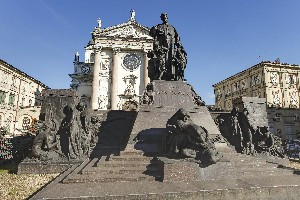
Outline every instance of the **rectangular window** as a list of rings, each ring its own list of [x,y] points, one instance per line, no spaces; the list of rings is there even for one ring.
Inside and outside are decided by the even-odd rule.
[[[10,105],[14,105],[15,97],[15,95],[14,94],[10,94],[9,96],[9,100],[8,104]]]
[[[0,91],[0,104],[4,104],[5,102],[6,93],[4,91]]]
[[[292,140],[296,138],[295,135],[292,130],[293,130],[293,126],[288,124],[289,125],[285,125],[285,133],[286,137],[288,140]]]
[[[269,122],[269,129],[272,134],[276,135],[274,128],[274,123],[273,122]]]

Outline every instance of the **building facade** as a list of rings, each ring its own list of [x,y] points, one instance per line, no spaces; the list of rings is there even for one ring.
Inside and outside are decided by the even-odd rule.
[[[273,133],[283,137],[283,139],[294,139],[298,137],[297,135],[300,130],[298,116],[300,104],[299,105],[300,73],[300,65],[293,65],[285,63],[281,63],[278,61],[273,62],[265,61],[251,67],[228,78],[213,85],[215,96],[215,107],[227,111],[232,110],[234,100],[240,97],[257,97],[266,99],[267,110],[270,129]]]
[[[28,75],[2,60],[0,60],[0,126],[8,132],[12,136],[20,134],[27,131],[29,127],[34,119],[38,119],[40,111],[42,100],[41,93],[43,89],[48,88],[46,85]]]
[[[118,25],[105,28],[101,28],[101,19],[98,20],[98,25],[92,33],[92,38],[85,48],[85,57],[84,62],[79,62],[79,54],[76,53],[74,61],[74,73],[69,75],[72,79],[71,88],[77,91],[81,94],[81,98],[86,98],[86,101],[93,110],[119,110],[138,107],[139,102],[139,98],[142,94],[146,86],[150,81],[148,74],[148,60],[147,53],[153,49],[153,38],[149,36],[150,29],[136,22],[134,12],[132,9],[129,21]]]

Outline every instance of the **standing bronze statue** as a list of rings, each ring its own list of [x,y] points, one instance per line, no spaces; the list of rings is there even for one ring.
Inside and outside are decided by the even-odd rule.
[[[184,70],[186,66],[187,62],[187,55],[180,41],[180,39],[175,28],[172,25],[168,24],[168,18],[167,13],[162,13],[161,16],[162,24],[159,24],[151,28],[150,35],[154,38],[154,42],[153,51],[149,53],[149,57],[152,58],[150,62],[151,62],[149,76],[151,80],[164,80],[171,81],[184,80]]]

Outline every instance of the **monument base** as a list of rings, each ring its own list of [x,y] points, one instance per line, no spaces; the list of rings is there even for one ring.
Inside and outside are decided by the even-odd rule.
[[[196,163],[182,160],[164,159],[162,157],[161,161],[163,162],[163,167],[164,173],[163,182],[182,182],[193,181],[197,181],[201,180],[201,177],[199,169],[199,165]]]
[[[226,155],[225,159],[216,164],[203,169],[197,169],[192,165],[196,163],[179,162],[175,163],[165,161],[163,181],[155,181],[154,177],[149,176],[144,172],[138,172],[142,169],[153,171],[152,165],[144,165],[146,159],[142,156],[141,152],[128,151],[124,151],[120,157],[110,156],[117,165],[113,165],[112,160],[105,161],[105,159],[97,160],[88,160],[84,163],[80,165],[75,165],[63,173],[48,185],[30,199],[80,199],[84,200],[91,199],[191,199],[199,199],[214,200],[218,199],[229,200],[235,199],[239,200],[262,199],[274,200],[281,199],[291,200],[298,199],[300,195],[299,178],[292,169],[287,169],[277,168],[277,165],[265,161],[261,158],[257,158],[245,155],[234,153]],[[130,155],[134,155],[135,160],[133,161]],[[122,168],[116,166],[122,164]]]
[[[46,174],[61,173],[67,170],[72,166],[75,164],[77,164],[82,163],[78,161],[76,162],[57,163],[55,163],[45,164],[37,162],[26,162],[22,161],[18,166],[18,174]]]
[[[180,108],[184,108],[188,113],[192,121],[197,125],[203,127],[207,130],[209,137],[215,144],[217,150],[221,149],[223,150],[228,149],[228,147],[204,103],[198,95],[196,94],[191,85],[184,81],[169,81],[155,80],[148,84],[146,89],[142,98],[142,104],[139,109],[131,134],[133,135],[137,142],[135,146],[138,149],[148,153],[155,154],[159,156],[163,155],[165,150],[161,140],[166,133],[166,126],[167,122]]]

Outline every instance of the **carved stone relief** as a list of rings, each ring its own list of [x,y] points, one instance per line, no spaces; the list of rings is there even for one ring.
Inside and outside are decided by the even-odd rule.
[[[124,95],[128,96],[132,96],[136,95],[134,85],[135,87],[136,79],[139,78],[133,75],[128,75],[130,76],[125,76],[123,79],[126,85],[126,89],[124,91]]]
[[[102,33],[102,35],[112,36],[117,37],[145,37],[150,38],[147,32],[131,25],[128,26],[122,27],[123,28],[118,28],[114,30],[110,30],[110,31],[106,33]]]
[[[109,77],[109,72],[107,71],[103,71],[105,72],[100,72],[100,77]]]
[[[108,107],[108,98],[109,100],[108,95],[109,95],[108,92],[108,77],[101,77],[99,83],[99,90],[100,96],[98,98],[99,109],[104,109]]]
[[[108,70],[109,68],[110,63],[109,59],[105,59],[104,61],[103,59],[101,66],[101,70]]]
[[[98,97],[99,109],[103,109],[107,108],[108,98],[108,97],[104,95],[100,95],[100,97]]]
[[[129,111],[136,111],[138,109],[138,105],[137,102],[133,101],[125,101],[127,102],[123,103],[122,108],[122,110]]]

